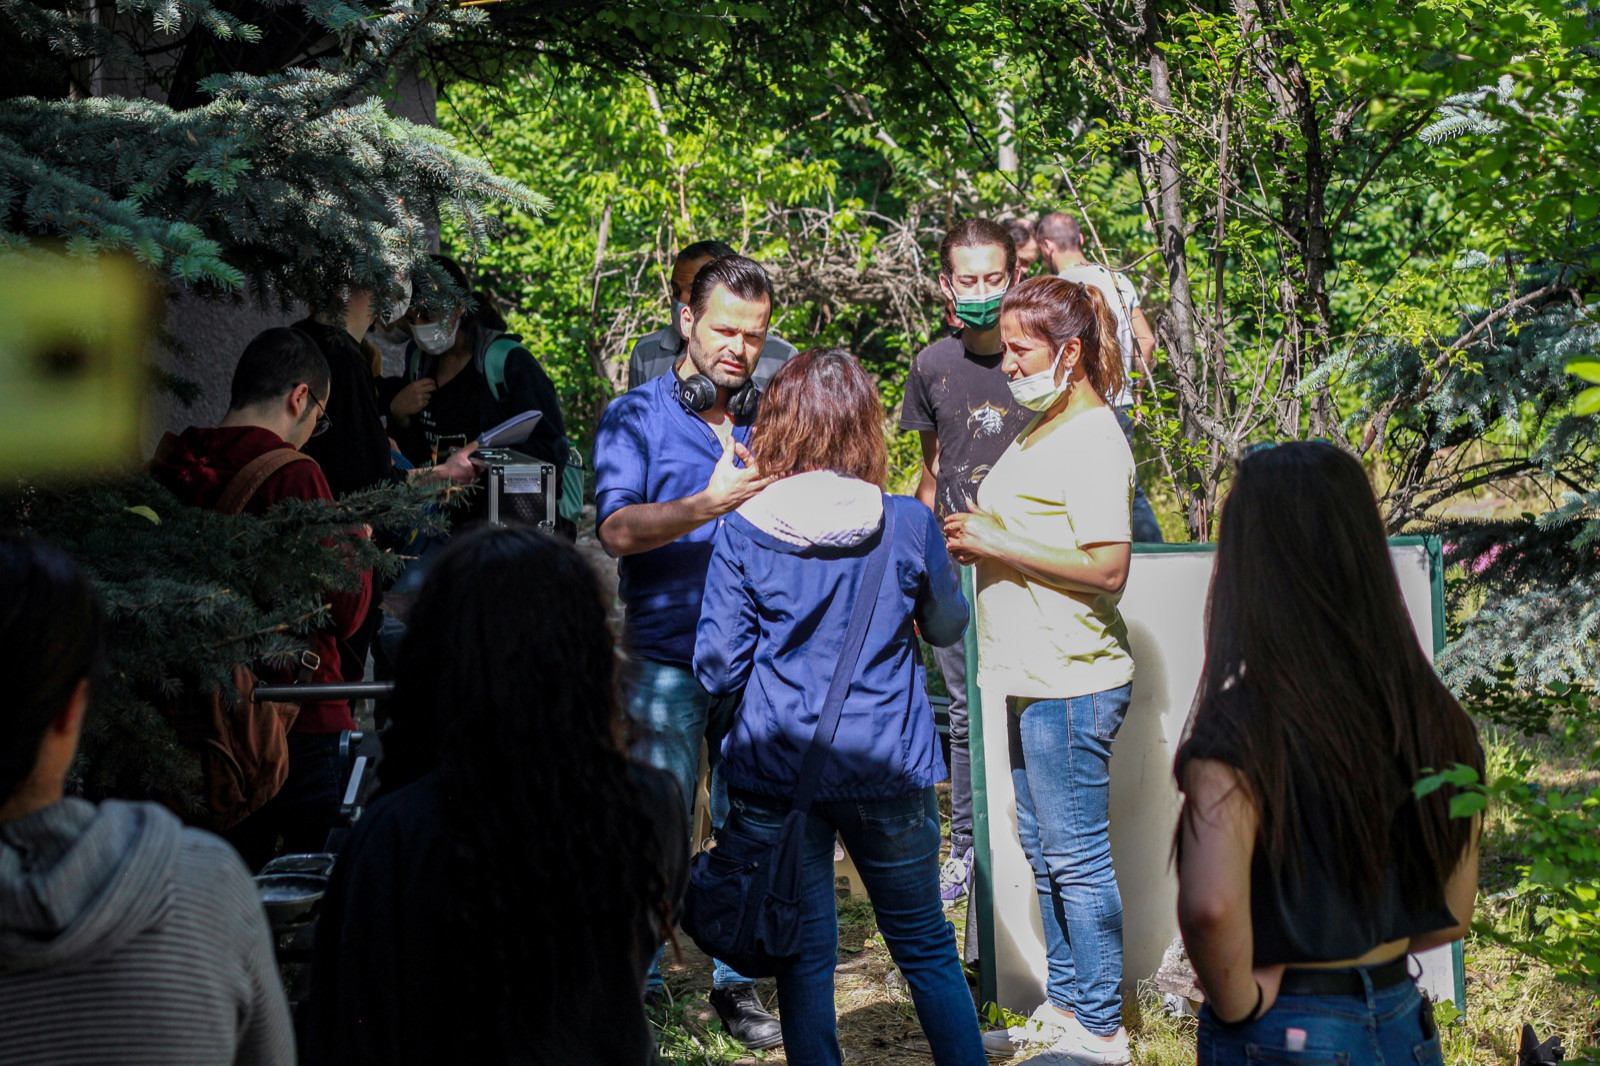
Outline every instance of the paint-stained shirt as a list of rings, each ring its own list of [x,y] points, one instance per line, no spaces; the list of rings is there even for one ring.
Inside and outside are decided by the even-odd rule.
[[[970,509],[968,500],[975,500],[984,476],[1035,414],[1013,401],[999,354],[984,356],[967,350],[960,337],[948,337],[925,348],[915,358],[907,381],[899,425],[902,430],[936,432],[939,446],[939,465],[935,511],[938,519]]]

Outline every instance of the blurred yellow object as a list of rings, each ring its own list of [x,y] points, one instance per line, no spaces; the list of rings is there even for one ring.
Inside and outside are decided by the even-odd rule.
[[[126,466],[138,462],[142,413],[147,381],[144,358],[152,295],[142,274],[130,260],[114,258],[79,260],[45,253],[21,252],[0,255],[0,475],[29,477]]]

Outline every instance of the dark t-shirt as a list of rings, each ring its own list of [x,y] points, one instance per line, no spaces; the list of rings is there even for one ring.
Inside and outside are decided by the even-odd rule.
[[[449,454],[504,420],[528,410],[540,410],[543,416],[528,441],[515,446],[516,451],[556,464],[559,472],[566,464],[565,449],[562,445],[564,427],[559,402],[553,384],[531,354],[520,348],[507,356],[504,373],[505,400],[497,399],[474,360],[433,393],[426,408],[411,417],[408,427],[395,426],[395,437],[410,462],[423,467],[444,461]],[[422,376],[432,376],[434,359],[422,367]]]
[[[978,486],[1009,445],[1036,414],[1013,401],[1005,375],[1000,369],[1001,355],[983,356],[967,351],[960,337],[949,337],[928,346],[915,357],[907,382],[899,425],[902,430],[936,431],[939,445],[936,514],[941,520],[950,513],[969,510],[968,499],[976,499]]]
[[[1251,897],[1254,966],[1320,963],[1356,958],[1389,941],[1414,937],[1456,924],[1441,892],[1425,906],[1407,905],[1397,866],[1388,868],[1381,897],[1374,902],[1359,902],[1340,861],[1329,829],[1330,814],[1320,801],[1309,775],[1291,772],[1289,776],[1289,810],[1282,812],[1287,837],[1297,842],[1302,862],[1274,871],[1259,840],[1251,857]],[[1218,739],[1196,732],[1180,748],[1176,761],[1181,770],[1191,759],[1206,758],[1237,767],[1241,756]],[[1405,840],[1405,809],[1416,802],[1407,783],[1396,776],[1390,787],[1394,813],[1394,840]],[[1300,765],[1317,765],[1316,760],[1307,758]]]
[[[317,922],[310,995],[303,1012],[307,1064],[349,1066],[434,1066],[441,1063],[520,1063],[571,1066],[643,1066],[657,1062],[642,997],[645,975],[662,937],[650,915],[620,913],[592,934],[596,983],[571,986],[556,1025],[527,1034],[528,1044],[505,1051],[495,1046],[497,1033],[511,1027],[499,1015],[487,964],[495,947],[463,934],[460,845],[447,825],[438,773],[431,773],[378,799],[357,824],[340,855]],[[680,790],[669,775],[643,766],[634,767],[639,807],[651,814],[655,838],[638,844],[661,855],[672,920],[678,917],[686,878],[688,825]],[[544,900],[529,897],[526,911],[529,922],[560,922],[563,916],[545,911]],[[568,869],[566,876],[580,879],[592,872]],[[542,963],[559,970],[563,960],[551,957]]]
[[[331,425],[327,433],[309,440],[301,450],[317,460],[335,497],[399,479],[392,462],[387,433],[380,414],[371,366],[360,347],[343,326],[330,326],[308,318],[293,325],[312,338],[326,359],[330,370],[331,389],[325,408]]]

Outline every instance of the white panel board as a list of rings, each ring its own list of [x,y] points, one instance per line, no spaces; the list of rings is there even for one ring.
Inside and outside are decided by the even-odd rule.
[[[1171,770],[1202,670],[1204,611],[1214,557],[1210,550],[1135,552],[1122,604],[1136,666],[1131,705],[1113,749],[1111,772],[1111,842],[1124,908],[1124,993],[1155,973],[1167,946],[1176,935],[1176,881],[1169,857],[1180,802]],[[993,965],[997,1002],[1010,1009],[1028,1013],[1043,1000],[1044,980],[1043,941],[1033,877],[1018,840],[1007,742],[1005,693],[981,693],[986,806],[989,813],[994,935]],[[1431,653],[1433,645],[1433,597],[1426,546],[1395,545],[1391,552],[1420,644]],[[1437,999],[1456,994],[1451,950],[1446,946],[1423,955],[1423,986]]]

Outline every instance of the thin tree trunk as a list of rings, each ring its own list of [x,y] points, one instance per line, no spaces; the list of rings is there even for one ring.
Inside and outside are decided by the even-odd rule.
[[[1158,150],[1151,152],[1157,184],[1154,200],[1160,216],[1156,219],[1170,298],[1164,323],[1169,355],[1179,380],[1180,415],[1189,444],[1197,444],[1205,438],[1195,420],[1200,396],[1197,371],[1199,347],[1186,246],[1187,235],[1183,181],[1175,141],[1168,130]],[[1204,541],[1209,534],[1217,487],[1186,463],[1176,486],[1181,498],[1191,538]],[[1172,110],[1171,80],[1165,53],[1158,47],[1155,6],[1148,2],[1140,4],[1144,23],[1143,41],[1151,80],[1151,101],[1159,111]]]
[[[1017,174],[1019,167],[1015,141],[1015,126],[1014,107],[1010,92],[1001,87],[996,93],[998,130],[997,151],[997,169],[1002,173]],[[1004,60],[997,58],[993,63],[997,80],[1003,72]]]
[[[656,119],[658,131],[662,139],[667,160],[673,165],[674,180],[680,208],[679,226],[673,227],[669,224],[669,244],[675,246],[679,244],[675,231],[692,232],[692,223],[687,204],[685,167],[677,163],[669,126],[654,86],[647,81],[645,85],[648,102]]]

